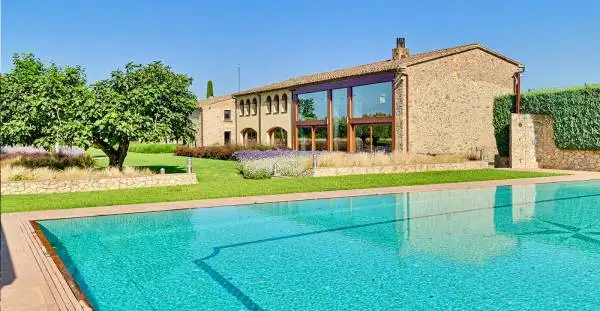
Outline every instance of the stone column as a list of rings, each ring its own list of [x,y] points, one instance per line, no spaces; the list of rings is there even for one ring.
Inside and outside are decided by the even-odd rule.
[[[395,117],[395,126],[394,131],[396,147],[394,151],[402,152],[405,150],[404,143],[405,140],[404,137],[404,88],[405,88],[402,75],[405,69],[400,68],[396,73],[393,85],[394,107],[393,106]]]
[[[511,114],[510,131],[510,160],[512,168],[529,169],[539,168],[536,157],[536,147],[537,141],[535,133],[535,125],[534,120],[531,114],[516,114]]]

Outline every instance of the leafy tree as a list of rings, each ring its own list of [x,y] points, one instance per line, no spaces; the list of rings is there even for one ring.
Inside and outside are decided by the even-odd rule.
[[[389,125],[381,124],[372,124],[373,132],[373,140],[372,145],[375,147],[380,139],[391,139],[391,133]],[[355,133],[357,138],[358,136],[361,140],[363,145],[366,145],[367,139],[371,138],[370,137],[370,129],[371,125],[359,125],[355,127]],[[388,116],[384,113],[376,113],[371,116],[375,117]],[[366,117],[370,117],[370,115],[365,115]]]
[[[206,98],[210,98],[210,97],[214,96],[213,91],[213,84],[212,80],[208,80],[207,85],[207,93]]]
[[[112,72],[111,78],[92,84],[93,100],[84,102],[82,106],[73,108],[85,111],[80,120],[81,124],[80,128],[85,130],[90,144],[102,150],[109,157],[109,166],[122,168],[131,141],[159,142],[166,140],[182,140],[193,139],[194,131],[189,117],[195,108],[197,99],[189,89],[192,79],[182,74],[173,73],[169,67],[157,61],[145,66],[131,63],[126,64],[124,71],[118,70]]]
[[[102,150],[108,156],[110,166],[121,168],[131,141],[159,142],[165,140],[185,140],[193,138],[194,132],[190,116],[196,105],[196,98],[189,89],[192,79],[182,74],[173,73],[169,67],[157,61],[145,66],[130,63],[126,65],[124,71],[118,70],[112,72],[111,78],[88,86],[83,69],[79,67],[59,67],[54,64],[46,66],[31,54],[22,54],[13,56],[14,68],[8,74],[0,74],[0,144],[5,145],[37,145],[49,148],[56,144],[81,146],[86,148],[92,145]]]
[[[303,117],[304,120],[316,120],[317,118],[315,111],[314,100],[311,98],[308,99],[299,99],[298,102],[298,111],[299,115]]]
[[[75,103],[79,103],[90,98],[83,69],[79,66],[62,68],[52,63],[48,68],[42,61],[36,58],[31,54],[15,54],[13,58],[14,67],[8,74],[0,74],[1,85],[0,90],[0,140],[2,145],[37,145],[49,148],[59,141],[65,144],[72,145],[75,141],[81,139],[74,137],[82,131],[75,131],[71,129],[74,125],[71,106]]]

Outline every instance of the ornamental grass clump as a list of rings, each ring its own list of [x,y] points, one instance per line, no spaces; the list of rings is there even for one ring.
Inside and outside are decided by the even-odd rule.
[[[83,168],[73,167],[62,170],[58,170],[45,167],[33,169],[21,166],[16,166],[8,165],[3,162],[2,166],[0,168],[1,182],[16,181],[45,180],[64,180],[87,179],[109,178],[118,177],[136,177],[152,175],[153,173],[148,169],[141,169],[129,167],[124,167],[122,171],[117,168],[107,168],[103,169]]]
[[[445,154],[433,155],[393,152],[394,153],[378,152],[361,152],[357,153],[335,152],[322,152],[318,158],[318,167],[365,167],[388,166],[404,165],[425,164],[454,163],[466,162],[468,159],[466,154]]]

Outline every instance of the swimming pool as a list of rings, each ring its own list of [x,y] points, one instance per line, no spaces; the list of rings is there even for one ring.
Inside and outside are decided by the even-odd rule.
[[[466,309],[504,310],[592,309],[600,306],[600,181],[580,182],[369,196],[210,208],[39,221],[40,227],[92,305],[98,310],[280,310],[417,309],[461,310]]]

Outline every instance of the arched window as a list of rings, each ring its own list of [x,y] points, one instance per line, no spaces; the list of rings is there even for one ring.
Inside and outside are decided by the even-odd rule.
[[[244,102],[242,99],[239,103],[239,114],[240,116],[244,116]]]
[[[272,110],[272,104],[271,97],[269,96],[267,96],[266,103],[266,114],[271,114]]]
[[[277,95],[275,95],[273,103],[273,113],[278,114],[279,112],[279,96]]]
[[[248,98],[246,101],[245,110],[245,114],[248,116],[250,116],[251,113],[250,108],[250,101]]]
[[[281,98],[281,112],[286,114],[287,110],[288,99],[287,94],[284,93]]]
[[[256,115],[257,113],[257,100],[255,97],[252,102],[252,115]]]

